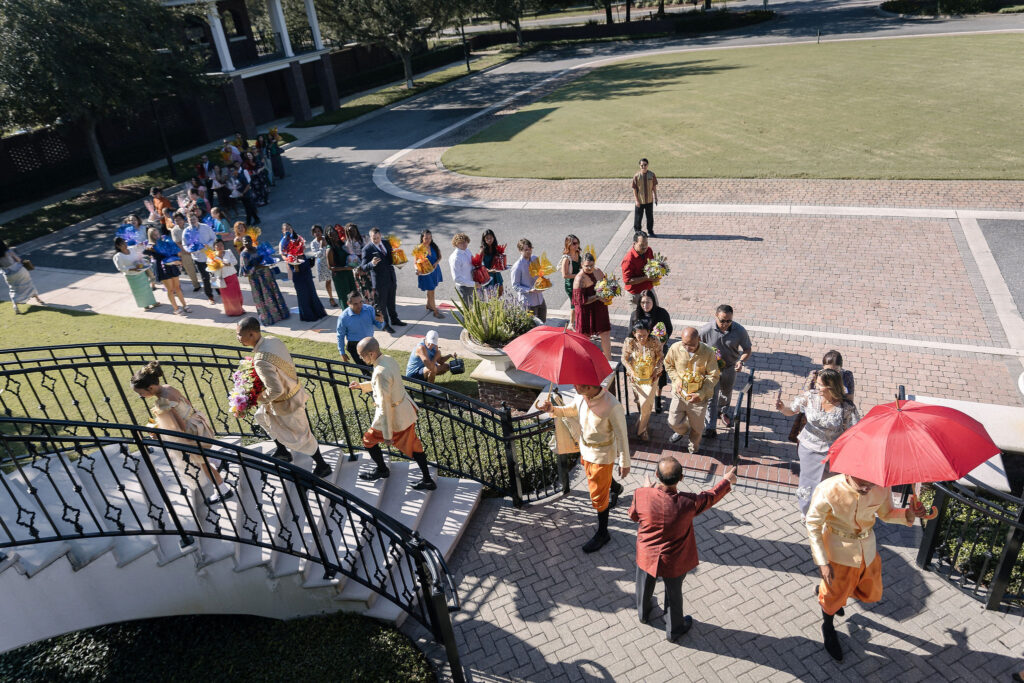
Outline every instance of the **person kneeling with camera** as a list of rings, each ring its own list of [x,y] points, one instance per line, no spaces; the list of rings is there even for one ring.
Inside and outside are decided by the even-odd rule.
[[[406,376],[428,382],[434,382],[437,376],[450,372],[454,374],[462,374],[464,367],[463,361],[455,354],[441,355],[438,343],[439,337],[437,331],[429,330],[423,341],[419,343],[409,358],[406,371]]]

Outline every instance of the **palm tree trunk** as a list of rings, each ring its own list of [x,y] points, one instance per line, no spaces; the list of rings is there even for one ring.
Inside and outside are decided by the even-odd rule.
[[[611,25],[614,23],[611,0],[604,0],[604,4],[606,13],[606,24]]]
[[[413,89],[415,86],[413,78],[412,64],[411,59],[411,54],[408,50],[402,49],[400,52],[401,61],[402,60],[407,89]]]

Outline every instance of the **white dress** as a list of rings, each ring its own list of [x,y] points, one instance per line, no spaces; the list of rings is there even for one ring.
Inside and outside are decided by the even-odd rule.
[[[330,248],[326,241],[322,245],[315,239],[310,242],[309,248],[312,255],[316,260],[316,265],[314,273],[314,278],[317,282],[322,283],[331,280],[332,274],[327,258],[327,254]]]

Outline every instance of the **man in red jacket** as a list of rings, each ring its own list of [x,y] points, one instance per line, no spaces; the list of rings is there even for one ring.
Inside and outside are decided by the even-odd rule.
[[[648,234],[638,230],[634,235],[632,245],[623,258],[620,265],[622,272],[622,283],[625,289],[631,296],[631,300],[634,305],[638,304],[640,296],[644,291],[651,290],[654,285],[654,280],[644,274],[644,268],[648,260],[654,256],[654,252],[648,245]]]
[[[728,468],[716,486],[710,490],[695,494],[677,491],[676,487],[682,476],[682,466],[673,456],[666,456],[659,461],[656,474],[658,481],[653,483],[648,477],[647,486],[635,490],[629,515],[632,520],[638,522],[636,592],[639,621],[646,624],[650,618],[651,601],[658,576],[664,579],[666,592],[665,605],[667,640],[674,641],[688,631],[692,625],[692,617],[683,615],[682,583],[686,574],[698,565],[698,557],[693,525],[694,517],[709,509],[727,494],[736,480],[736,467]]]

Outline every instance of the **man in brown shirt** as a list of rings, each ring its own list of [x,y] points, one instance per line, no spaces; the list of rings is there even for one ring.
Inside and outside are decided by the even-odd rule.
[[[692,617],[683,615],[682,583],[686,574],[699,564],[693,525],[694,518],[709,509],[727,494],[736,480],[736,467],[728,468],[715,488],[696,494],[677,491],[677,485],[682,476],[682,466],[673,456],[667,456],[659,460],[656,483],[647,478],[646,486],[635,491],[629,515],[632,520],[638,522],[637,549],[636,595],[639,620],[646,624],[649,620],[652,596],[658,576],[664,580],[666,593],[665,606],[667,640],[673,641],[688,631],[692,624]]]
[[[641,231],[642,218],[646,213],[647,225],[647,233],[651,236],[656,236],[653,227],[653,206],[658,203],[657,190],[658,181],[655,174],[648,169],[649,161],[643,157],[639,162],[640,170],[633,176],[631,186],[635,202],[634,219],[634,232]]]

